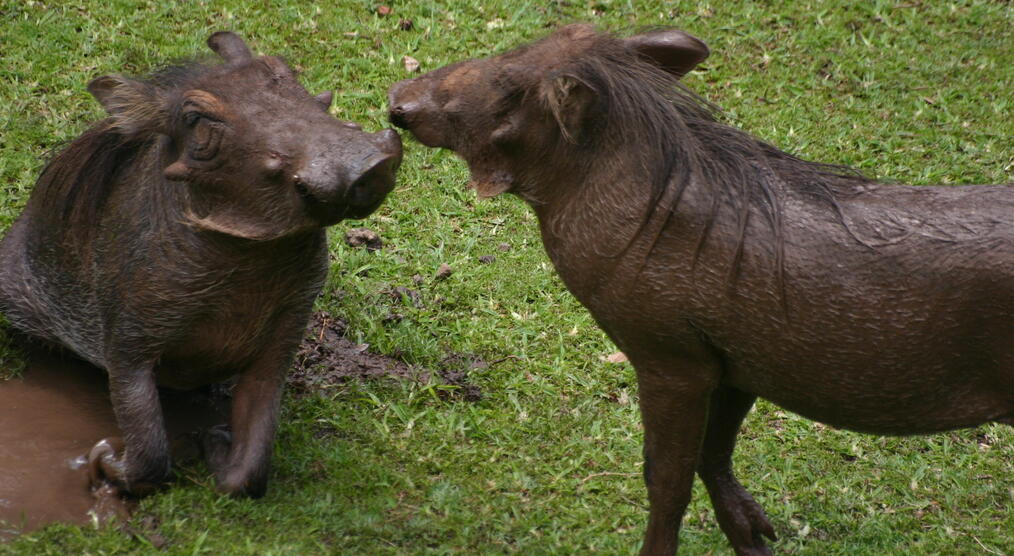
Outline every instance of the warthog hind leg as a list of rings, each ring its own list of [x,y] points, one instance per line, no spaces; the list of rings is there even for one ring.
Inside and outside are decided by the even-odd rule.
[[[755,401],[755,396],[727,386],[720,386],[712,395],[706,432],[704,438],[698,472],[708,491],[720,526],[738,555],[765,555],[772,554],[763,541],[765,536],[772,540],[777,540],[774,530],[763,509],[734,477],[732,470],[732,455],[741,422]]]

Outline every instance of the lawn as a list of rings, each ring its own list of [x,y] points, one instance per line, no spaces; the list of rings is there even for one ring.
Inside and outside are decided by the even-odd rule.
[[[341,223],[331,231],[332,268],[317,309],[348,321],[350,340],[433,372],[430,380],[351,380],[286,398],[268,495],[261,500],[235,500],[215,494],[203,466],[183,468],[172,488],[143,500],[128,529],[55,525],[0,545],[0,554],[105,554],[153,552],[155,544],[172,554],[634,553],[648,515],[641,472],[641,436],[634,373],[629,364],[604,361],[615,349],[557,278],[540,245],[533,213],[514,197],[477,201],[462,161],[407,138],[399,185],[382,208],[367,220]],[[1005,183],[1014,180],[1014,5],[1005,0],[931,1],[927,0],[688,2],[479,1],[394,3],[385,17],[373,2],[213,1],[169,2],[0,0],[0,231],[6,230],[24,203],[47,154],[103,116],[84,85],[102,73],[144,74],[170,61],[207,52],[203,42],[213,30],[235,29],[260,53],[282,54],[297,68],[310,91],[336,90],[335,115],[374,131],[386,126],[386,89],[409,75],[402,57],[413,56],[425,72],[463,58],[489,55],[543,35],[562,22],[589,21],[620,33],[660,24],[678,26],[707,41],[713,54],[685,83],[724,109],[727,120],[803,158],[854,166],[871,176],[912,184]],[[1014,554],[1014,428],[993,425],[925,437],[883,438],[831,429],[761,402],[745,422],[735,459],[738,476],[767,511],[780,537],[774,551],[793,554]],[[685,554],[731,554],[699,482],[681,536]],[[372,252],[345,245],[343,232],[363,225],[381,234],[385,248]],[[13,374],[22,363],[20,353],[0,327],[0,375]],[[440,373],[465,373],[455,384],[446,384]],[[454,269],[447,279],[435,279],[442,262]],[[481,390],[482,397],[459,395],[466,387]],[[391,295],[400,286],[417,294]]]

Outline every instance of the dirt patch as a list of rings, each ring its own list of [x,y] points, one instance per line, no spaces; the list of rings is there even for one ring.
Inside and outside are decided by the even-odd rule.
[[[410,304],[417,308],[422,308],[424,305],[422,294],[417,290],[401,286],[394,286],[396,287],[386,289],[382,292],[387,294],[396,301],[400,301],[406,305]]]
[[[296,355],[293,368],[288,375],[288,383],[291,392],[298,394],[327,389],[354,379],[362,379],[391,377],[406,380],[418,380],[427,376],[425,371],[390,357],[370,352],[368,344],[358,344],[346,338],[347,322],[324,312],[318,312],[313,314],[307,329],[307,334]]]
[[[444,280],[448,278],[452,275],[454,271],[452,267],[446,263],[441,263],[439,266],[435,276],[434,277],[435,280]]]
[[[313,315],[307,328],[307,334],[295,358],[294,365],[288,376],[289,392],[297,395],[326,390],[353,380],[392,378],[400,380],[408,380],[424,383],[435,377],[443,383],[457,388],[441,391],[446,397],[468,401],[479,401],[483,396],[481,389],[470,382],[471,374],[488,366],[481,358],[472,355],[454,354],[444,359],[436,370],[410,365],[396,358],[371,352],[368,344],[359,344],[346,338],[348,323],[325,312],[318,312]],[[410,289],[391,293],[405,299],[415,299]]]
[[[470,378],[473,373],[482,371],[490,367],[480,356],[472,354],[454,354],[445,358],[441,363],[441,367],[438,371],[438,376],[448,385],[456,386],[457,390],[441,390],[441,395],[459,398],[465,401],[474,402],[481,400],[484,396],[480,388],[470,382]]]
[[[160,532],[160,522],[158,518],[147,514],[139,519],[136,526],[131,524],[124,524],[122,528],[123,532],[137,539],[141,539],[152,545],[152,547],[158,550],[163,550],[170,546],[170,541]]]

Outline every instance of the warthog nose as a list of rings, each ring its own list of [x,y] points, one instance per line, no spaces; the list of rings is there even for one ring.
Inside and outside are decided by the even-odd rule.
[[[336,142],[323,148],[314,156],[302,164],[291,175],[292,182],[300,193],[314,202],[328,204],[339,204],[348,200],[349,191],[365,180],[370,181],[385,174],[387,168],[397,169],[402,157],[402,148],[400,138],[395,131],[388,129],[372,134],[359,133],[355,139]]]
[[[373,204],[375,199],[384,195],[393,188],[397,169],[400,163],[400,155],[383,155],[372,160],[368,168],[349,186],[348,197],[349,204],[353,206],[364,206]]]
[[[390,123],[402,129],[406,129],[408,124],[406,117],[412,107],[403,94],[407,85],[412,80],[403,80],[393,84],[389,89],[388,93],[389,119]]]
[[[420,105],[417,98],[413,99],[412,95],[408,95],[406,92],[410,83],[414,81],[413,79],[399,81],[391,86],[388,93],[389,115],[389,122],[402,129],[407,129],[411,123],[412,115],[419,111]]]
[[[362,219],[370,214],[378,207],[395,184],[396,173],[401,161],[400,140],[397,152],[378,156],[369,161],[368,168],[349,186],[346,196],[345,218]],[[397,139],[397,135],[391,132],[392,136]]]
[[[400,137],[394,130],[387,129],[373,134],[357,132],[352,136],[345,134],[336,137],[335,141],[320,148],[314,156],[300,165],[298,171],[292,172],[291,181],[295,189],[304,200],[309,215],[323,225],[330,225],[347,218],[363,218],[376,209],[394,186],[396,173],[402,158],[402,147]]]
[[[392,130],[386,129],[372,135],[372,141],[382,153],[369,158],[360,173],[349,186],[348,196],[350,205],[361,207],[378,204],[393,187],[397,170],[400,165],[402,157],[402,147],[399,135]]]
[[[402,129],[409,129],[411,115],[418,111],[418,105],[414,103],[397,104],[391,108],[389,114],[389,119],[390,123]]]

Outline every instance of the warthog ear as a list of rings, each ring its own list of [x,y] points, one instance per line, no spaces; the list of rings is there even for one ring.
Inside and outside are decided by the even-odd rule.
[[[706,44],[702,41],[683,31],[674,29],[669,29],[650,32],[622,39],[628,46],[666,71],[677,77],[681,77],[707,58],[710,52]]]
[[[251,52],[245,43],[239,36],[234,33],[226,31],[220,31],[211,35],[207,41],[208,46],[222,58],[227,64],[240,64],[251,60],[252,56]]]
[[[569,75],[559,75],[550,78],[549,82],[543,87],[545,103],[553,117],[559,126],[562,134],[566,140],[572,143],[579,143],[582,139],[582,131],[587,114],[595,100],[596,94],[592,88],[576,77]]]
[[[113,119],[113,126],[126,135],[130,135],[144,131],[160,131],[164,126],[166,115],[166,107],[163,99],[158,91],[150,85],[118,75],[105,75],[93,79],[87,86],[88,90],[99,102]]]

